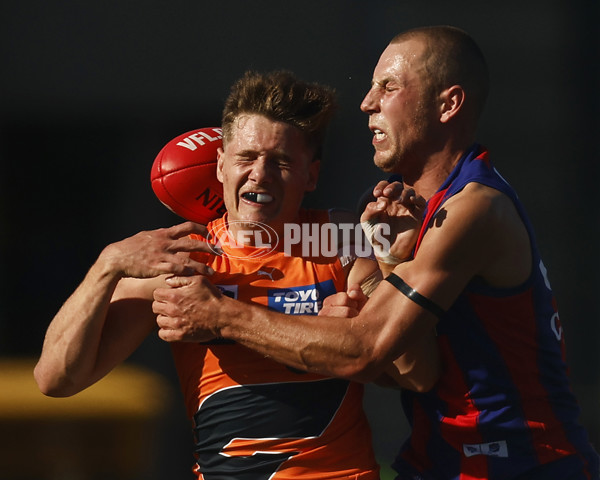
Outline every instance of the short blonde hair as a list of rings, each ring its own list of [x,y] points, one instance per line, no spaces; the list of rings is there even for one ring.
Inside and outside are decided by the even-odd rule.
[[[262,115],[272,120],[287,123],[301,130],[304,134],[308,145],[315,149],[315,158],[320,158],[326,130],[336,108],[335,91],[330,87],[316,83],[310,83],[300,80],[291,72],[284,70],[277,70],[267,73],[259,73],[252,71],[248,71],[238,80],[233,85],[229,95],[225,102],[222,118],[223,138],[225,144],[232,138],[235,121],[241,114],[255,114]]]

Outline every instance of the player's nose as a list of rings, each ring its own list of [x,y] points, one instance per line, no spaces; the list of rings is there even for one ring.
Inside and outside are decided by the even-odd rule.
[[[360,109],[365,113],[369,114],[374,113],[377,109],[379,104],[379,100],[373,88],[371,88],[366,94],[360,105]]]
[[[248,178],[257,183],[263,183],[270,182],[274,175],[272,162],[271,164],[266,157],[259,157],[253,162],[250,174]]]

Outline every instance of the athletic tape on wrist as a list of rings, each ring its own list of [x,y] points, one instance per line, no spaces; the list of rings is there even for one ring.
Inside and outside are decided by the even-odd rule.
[[[361,226],[365,236],[371,245],[377,258],[377,260],[387,264],[396,265],[402,263],[402,260],[390,254],[389,251],[384,250],[381,245],[374,244],[373,239],[377,230],[381,224],[373,220],[367,220],[361,222]]]
[[[384,279],[392,284],[397,289],[412,301],[431,313],[440,318],[445,314],[445,311],[435,303],[426,297],[420,294],[414,289],[407,284],[400,277],[393,273]]]

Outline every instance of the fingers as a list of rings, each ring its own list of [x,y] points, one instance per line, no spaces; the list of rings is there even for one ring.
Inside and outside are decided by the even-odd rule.
[[[425,208],[426,204],[426,200],[416,192],[413,188],[409,187],[405,187],[397,198],[397,202],[401,204],[410,210],[421,210]]]
[[[151,278],[166,274],[187,275],[210,275],[214,273],[212,269],[204,264],[199,262],[197,257],[192,258],[191,252],[201,252],[217,255],[223,254],[219,248],[207,242],[208,233],[205,226],[190,221],[171,227],[139,232],[120,241],[107,245],[102,251],[98,259],[119,276],[129,278]]]
[[[377,198],[382,197],[405,204],[413,203],[417,205],[425,203],[425,199],[419,196],[412,187],[406,187],[402,182],[396,181],[391,183],[386,181],[381,181],[374,187],[373,195]]]
[[[192,222],[185,222],[165,229],[166,236],[173,241],[170,248],[171,251],[194,252],[203,252],[220,255],[224,252],[216,245],[210,242],[193,237],[192,235],[198,235],[208,240],[212,240],[210,233],[205,225]]]
[[[216,245],[203,240],[189,236],[179,237],[178,234],[174,234],[173,240],[169,248],[170,251],[175,252],[203,252],[215,255],[220,255],[224,252]]]
[[[166,315],[158,314],[156,318],[157,326],[159,327],[158,334],[159,338],[167,342],[176,342],[187,341],[179,319]]]
[[[390,206],[394,205],[390,200],[384,197],[379,197],[376,201],[368,203],[365,208],[361,215],[360,219],[361,223],[364,222],[368,222],[377,223],[383,221],[387,221],[387,215],[394,215],[394,212],[390,211]]]
[[[190,276],[178,275],[171,275],[164,280],[168,287],[156,288],[153,295],[155,302],[172,302],[177,295],[173,290],[177,288],[190,286],[198,284],[201,277],[194,275]],[[154,313],[168,313],[162,310],[154,310]],[[158,306],[156,307],[160,309],[162,307]]]
[[[166,316],[157,316],[157,323],[159,327],[158,333],[158,337],[162,340],[168,343],[183,342],[190,342],[194,343],[205,342],[212,340],[217,337],[212,332],[208,331],[195,331],[191,334],[184,326],[178,327],[173,326],[170,318]]]
[[[367,204],[363,213],[364,217],[360,220],[370,220],[377,217],[379,213],[386,212],[391,205],[400,203],[408,209],[408,204],[412,205],[412,198],[416,196],[413,188],[405,188],[403,183],[397,181],[390,183],[386,181],[380,181],[374,189],[373,194],[375,197],[375,201]]]
[[[171,343],[178,342],[182,340],[181,336],[177,330],[169,328],[166,326],[161,326],[161,319],[169,317],[164,317],[158,316],[157,321],[159,328],[158,333],[158,337],[162,340],[166,342]]]
[[[167,231],[171,238],[175,239],[194,234],[203,235],[206,239],[210,235],[206,226],[201,224],[188,221],[168,228]]]
[[[187,276],[180,276],[172,275],[174,276],[167,277],[166,280],[167,285],[174,288],[186,286],[192,284],[193,280],[191,277]]]
[[[323,302],[323,306],[331,307],[336,306],[345,306],[356,307],[356,300],[350,298],[347,292],[338,292],[325,298]]]
[[[402,206],[413,214],[417,214],[425,208],[426,204],[426,200],[421,196],[411,187],[407,187],[401,182],[395,181],[391,183],[386,181],[380,181],[373,190],[373,194],[376,200],[367,204],[361,217],[361,221],[376,219],[380,213],[385,212],[394,216],[397,212],[396,207]]]
[[[350,298],[356,302],[356,307],[357,311],[360,311],[367,301],[368,299],[367,295],[363,291],[360,285],[357,283],[355,284],[349,285],[347,293]]]
[[[210,276],[214,274],[214,270],[209,266],[203,263],[197,261],[183,254],[177,254],[156,264],[156,270],[162,274],[166,274],[186,276],[196,276],[194,275]]]
[[[357,316],[363,303],[356,291],[350,292],[339,292],[326,298],[318,315],[324,316],[341,317],[347,318]],[[358,298],[352,298],[353,296]]]
[[[156,258],[160,272],[178,275],[211,275],[215,272],[208,266],[193,259],[189,254],[193,252],[202,252],[214,255],[222,255],[221,249],[203,239],[197,238],[196,235],[206,237],[210,236],[204,225],[191,222],[186,222],[175,226],[150,232],[145,232],[147,236],[151,234],[155,242],[155,249],[161,249],[157,252],[148,251]]]
[[[154,289],[152,309],[156,317],[156,322],[159,328],[158,334],[161,339],[168,342],[196,342],[207,341],[215,337],[215,333],[211,329],[211,322],[214,316],[211,310],[206,308],[203,304],[205,300],[210,300],[219,295],[217,289],[204,277],[196,275],[192,277],[174,276],[167,278],[167,287]]]
[[[404,183],[397,181],[391,182],[385,181],[381,181],[374,187],[373,194],[376,198],[383,196],[390,198],[399,196],[402,192],[404,188]]]
[[[365,295],[361,288],[359,284],[353,284],[348,287],[347,291],[347,295],[353,300],[357,301],[358,302],[366,301],[368,297]]]
[[[177,275],[171,275],[165,279],[167,287],[154,289],[154,299],[157,301],[172,301],[174,297],[179,294],[174,293],[175,289],[190,287],[193,292],[193,296],[195,300],[201,301],[213,298],[221,298],[221,291],[216,287],[204,275],[193,275],[189,276]]]

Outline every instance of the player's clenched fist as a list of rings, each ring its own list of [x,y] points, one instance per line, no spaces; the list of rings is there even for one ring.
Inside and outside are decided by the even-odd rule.
[[[99,259],[107,265],[121,277],[150,278],[164,274],[187,275],[198,273],[206,275],[212,273],[207,266],[190,258],[189,252],[200,251],[214,253],[214,245],[212,249],[206,241],[190,238],[190,234],[208,235],[205,226],[191,222],[187,222],[171,227],[148,231],[144,231],[118,242],[108,245],[102,252]]]

